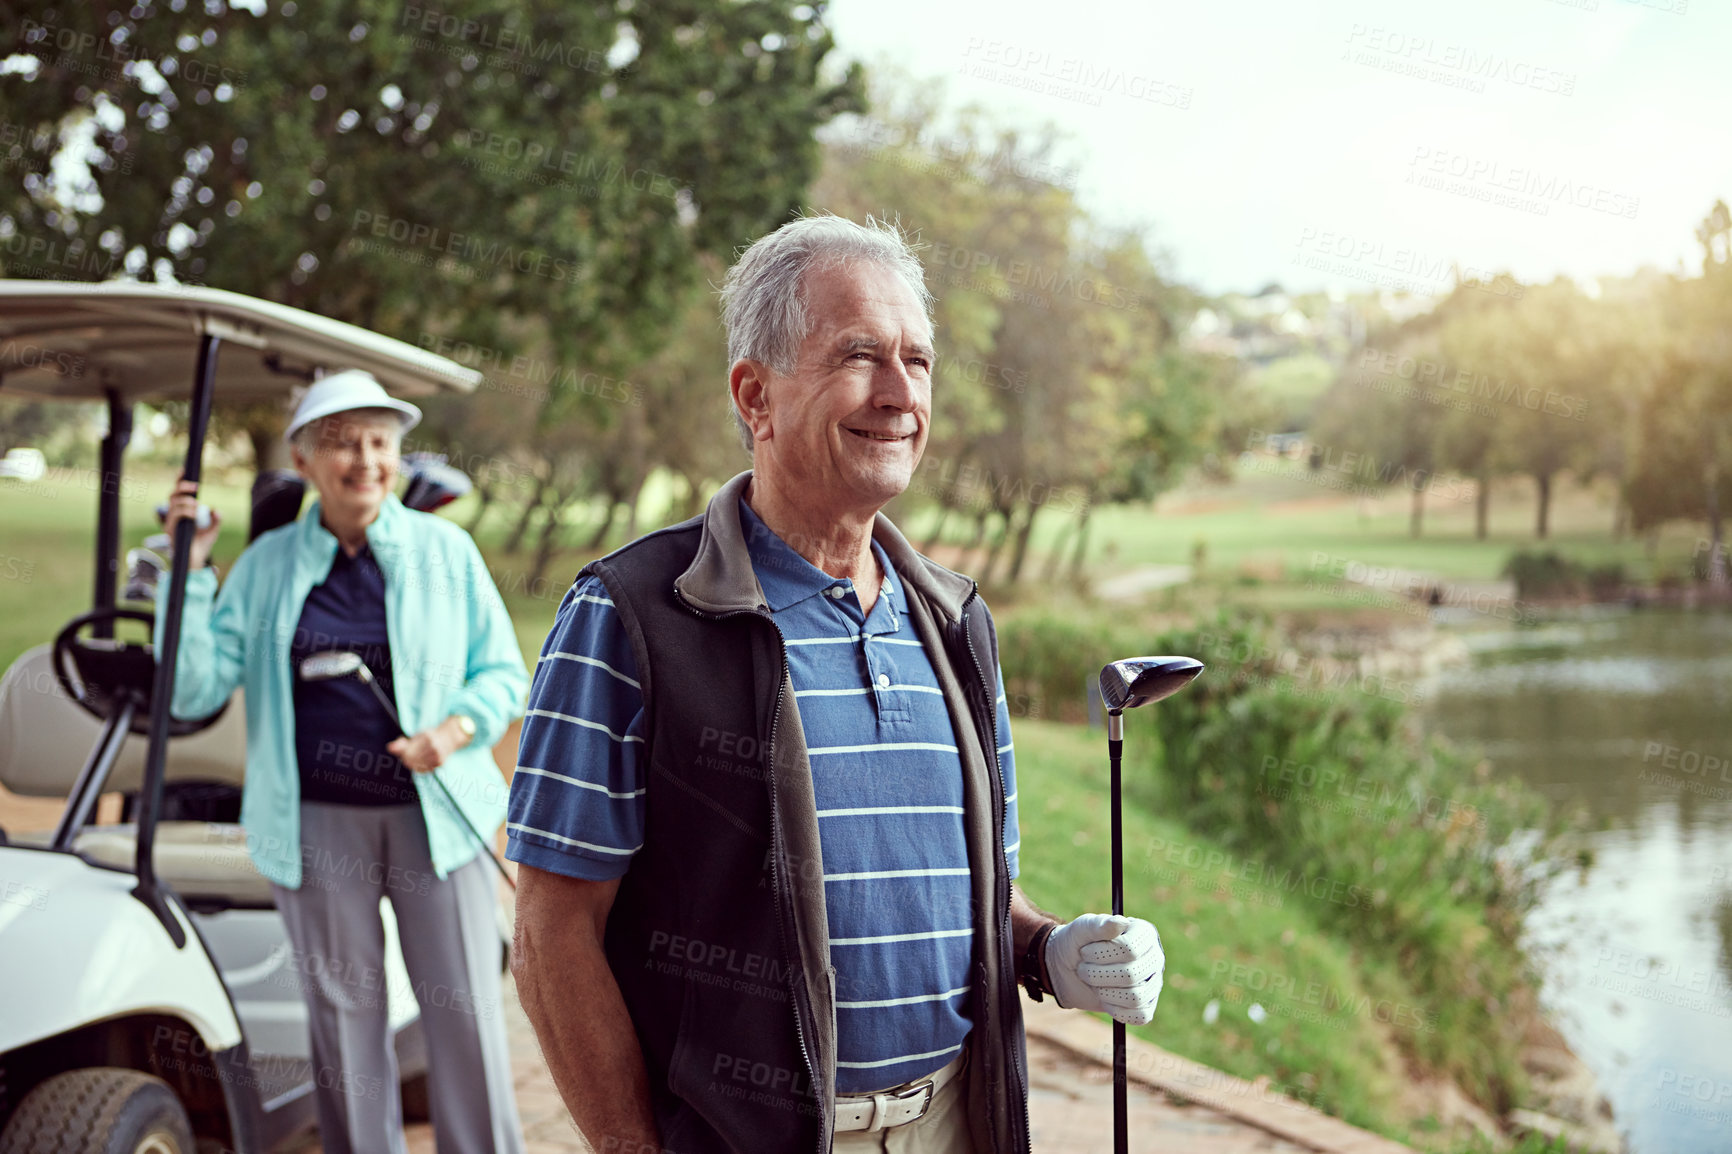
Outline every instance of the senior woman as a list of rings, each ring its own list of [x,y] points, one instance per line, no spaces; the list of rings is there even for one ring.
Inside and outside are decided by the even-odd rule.
[[[381,898],[391,900],[411,988],[420,1005],[429,1058],[429,1093],[439,1154],[518,1154],[522,1149],[500,998],[501,951],[493,877],[476,841],[430,776],[436,772],[475,829],[491,835],[503,819],[507,792],[489,751],[523,707],[528,678],[511,623],[474,542],[451,522],[406,508],[393,494],[402,434],[420,419],[419,409],[390,397],[369,374],[350,369],[317,381],[306,393],[288,430],[294,463],[319,496],[298,521],[263,534],[243,552],[220,590],[208,560],[221,520],[215,516],[193,538],[172,712],[181,717],[206,716],[243,685],[249,746],[241,818],[251,859],[270,883],[287,927],[309,1016],[320,1136],[326,1154],[405,1152],[397,1069],[388,1020]],[[295,674],[305,656],[332,648],[357,652],[399,711],[403,732],[360,680],[303,681]],[[170,499],[167,530],[196,511],[195,487],[182,480]]]

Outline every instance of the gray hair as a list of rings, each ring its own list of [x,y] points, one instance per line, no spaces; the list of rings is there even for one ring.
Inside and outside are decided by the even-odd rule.
[[[900,276],[921,304],[930,326],[935,298],[925,285],[923,268],[914,248],[896,221],[883,221],[867,216],[865,226],[831,213],[793,219],[749,246],[727,274],[721,292],[723,319],[727,331],[729,364],[742,359],[758,360],[784,376],[793,371],[800,347],[809,331],[804,284],[808,272],[855,262],[880,264]],[[750,428],[735,406],[733,416],[743,447],[750,454],[754,442]]]
[[[382,421],[388,417],[397,429],[399,445],[401,441],[403,416],[396,410],[380,407],[365,407],[336,412],[309,422],[295,431],[289,443],[304,455],[311,456],[315,453],[325,430],[331,422],[346,418],[363,417]]]

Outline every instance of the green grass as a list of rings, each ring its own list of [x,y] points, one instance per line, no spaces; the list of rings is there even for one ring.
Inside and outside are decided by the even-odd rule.
[[[93,474],[86,470],[54,470],[43,481],[31,484],[0,479],[0,669],[11,663],[25,649],[49,641],[70,618],[89,609],[92,602],[97,498]],[[528,571],[533,559],[533,539],[518,556],[506,556],[501,546],[513,522],[506,513],[491,513],[479,537],[486,561],[502,587],[525,658],[532,667],[564,591],[588,554],[568,548],[555,557],[543,582],[531,585]],[[245,547],[250,505],[251,470],[209,470],[201,489],[201,499],[216,509],[224,524],[212,560],[225,571]],[[176,470],[159,464],[128,462],[121,498],[121,554],[157,530],[154,507],[165,500]],[[584,540],[595,523],[575,517],[567,539]],[[451,518],[465,523],[474,510],[471,500],[450,506]],[[617,526],[611,544],[617,544],[623,530]]]
[[[39,482],[27,484],[9,480],[0,481],[0,550],[13,564],[0,563],[0,665],[8,665],[22,650],[51,640],[66,621],[92,607],[97,499],[95,474],[83,469],[56,470]],[[130,462],[121,491],[121,555],[157,530],[154,506],[165,500],[175,472],[157,467],[136,468]],[[245,544],[250,476],[229,478],[218,471],[207,477],[203,498],[216,508],[225,523],[214,556],[220,566],[229,564]]]
[[[1402,1134],[1400,1057],[1378,1015],[1320,1005],[1382,1001],[1399,1023],[1401,1006],[1411,1001],[1393,970],[1364,973],[1351,945],[1320,929],[1309,907],[1313,899],[1238,880],[1247,863],[1173,821],[1154,815],[1133,802],[1125,807],[1126,908],[1160,927],[1167,959],[1166,983],[1155,1022],[1135,1032],[1169,1050],[1247,1079],[1267,1076],[1275,1086],[1362,1126]],[[1109,908],[1109,820],[1103,732],[1045,721],[1020,720],[1014,727],[1022,835],[1020,883],[1034,902],[1062,917]],[[1260,1025],[1247,1017],[1252,1004],[1261,1004],[1268,1015]],[[1219,1003],[1213,1025],[1203,1017],[1211,1000]]]

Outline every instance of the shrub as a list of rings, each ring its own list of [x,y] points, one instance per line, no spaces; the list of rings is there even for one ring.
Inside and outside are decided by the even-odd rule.
[[[1107,654],[1156,653],[1198,655],[1209,667],[1187,690],[1147,711],[1137,730],[1157,737],[1129,742],[1128,797],[1260,864],[1264,885],[1330,896],[1311,903],[1320,924],[1357,945],[1371,970],[1394,971],[1420,999],[1432,1029],[1397,1029],[1398,1040],[1421,1064],[1449,1075],[1478,1100],[1501,1110],[1517,1100],[1524,1077],[1519,1062],[1520,1029],[1511,1022],[1530,1003],[1532,979],[1519,939],[1523,919],[1546,876],[1556,821],[1543,801],[1516,781],[1495,779],[1488,763],[1437,739],[1420,739],[1401,702],[1378,695],[1373,686],[1320,685],[1291,676],[1306,660],[1291,643],[1263,623],[1222,617],[1207,627],[1162,631],[1032,615],[1003,627],[1001,649],[1007,684],[1037,687],[1053,701],[1076,700]]]
[[[1611,600],[1617,598],[1628,583],[1628,577],[1622,563],[1610,563],[1605,565],[1587,568],[1585,578],[1590,594],[1597,600]]]
[[[1582,577],[1580,568],[1554,551],[1539,553],[1517,551],[1506,561],[1501,574],[1515,583],[1517,599],[1525,600],[1576,596],[1581,591]]]
[[[1621,562],[1591,567],[1568,559],[1553,551],[1538,553],[1518,551],[1510,556],[1501,573],[1515,582],[1517,599],[1526,600],[1574,598],[1586,595],[1598,600],[1615,599],[1627,583],[1627,574]]]
[[[1261,863],[1284,884],[1332,896],[1314,904],[1320,920],[1403,974],[1425,1002],[1435,1029],[1407,1032],[1402,1043],[1428,1065],[1446,1072],[1479,1101],[1508,1107],[1522,1084],[1518,1034],[1505,1017],[1526,996],[1531,976],[1519,940],[1522,922],[1550,868],[1549,837],[1557,825],[1544,801],[1516,781],[1494,779],[1490,764],[1437,739],[1421,740],[1400,702],[1351,688],[1318,688],[1283,674],[1296,650],[1263,626],[1222,621],[1212,629],[1168,634],[1151,651],[1245,654],[1249,660],[1219,663],[1187,691],[1157,706],[1158,753],[1145,741],[1146,799]]]
[[[1122,656],[1113,652],[1119,641],[1109,624],[1078,614],[1063,615],[1042,611],[1027,611],[999,623],[1000,660],[1007,692],[1014,701],[1018,694],[1047,703],[1047,714],[1059,720],[1079,721],[1085,716],[1088,687],[1094,682],[1107,655]]]

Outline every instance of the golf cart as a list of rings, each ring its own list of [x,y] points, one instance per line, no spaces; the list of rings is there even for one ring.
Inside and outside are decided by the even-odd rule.
[[[110,422],[101,446],[93,607],[16,661],[0,682],[0,783],[16,795],[66,799],[55,829],[0,831],[0,1154],[47,1149],[162,1154],[274,1151],[315,1124],[308,1028],[298,972],[269,885],[253,868],[237,814],[245,763],[244,706],[234,699],[211,717],[185,722],[168,714],[185,596],[185,571],[135,565],[125,596],[143,597],[158,578],[170,582],[161,651],[150,645],[153,608],[120,606],[122,464],[136,402],[191,397],[185,477],[197,482],[212,399],[280,400],[329,369],[360,367],[400,396],[474,390],[480,374],[402,342],[288,307],[216,290],[115,283],[81,284],[0,280],[0,397],[106,402]],[[425,1047],[389,904],[384,905],[388,965],[383,979],[402,1077],[409,1085],[426,1071]],[[301,505],[292,477],[254,488],[254,514],[288,521]],[[97,823],[99,796],[117,792],[130,799],[120,822]],[[173,553],[187,556],[194,523],[178,524]]]

